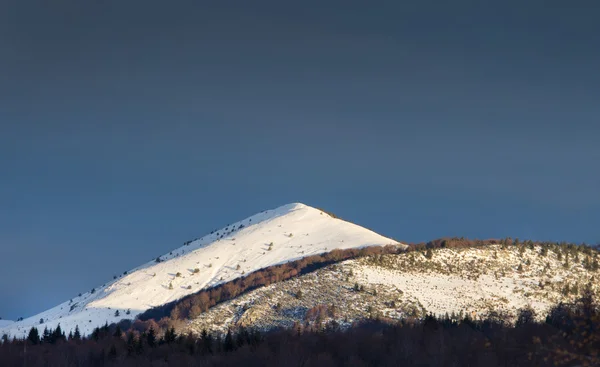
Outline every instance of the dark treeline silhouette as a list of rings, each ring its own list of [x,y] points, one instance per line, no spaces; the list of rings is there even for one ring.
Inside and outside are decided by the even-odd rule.
[[[552,309],[544,322],[536,323],[530,310],[524,309],[520,311],[516,325],[509,324],[495,313],[485,320],[474,321],[468,318],[456,320],[448,316],[441,318],[428,316],[422,320],[368,320],[342,332],[335,323],[313,322],[290,329],[264,333],[243,329],[228,332],[225,336],[211,335],[205,331],[199,336],[177,335],[172,328],[159,335],[153,328],[141,333],[136,331],[123,332],[115,325],[97,328],[90,337],[84,338],[49,330],[47,334],[61,336],[32,340],[5,340],[0,346],[0,366],[248,366],[490,366],[600,366],[600,313],[589,288],[582,298],[572,304],[559,304]]]
[[[546,256],[550,250],[560,256],[577,258],[581,254],[583,265],[591,270],[598,270],[598,249],[585,245],[549,242],[520,241],[516,239],[469,240],[462,238],[444,238],[424,243],[410,244],[407,250],[392,246],[337,250],[262,269],[240,278],[199,292],[141,314],[136,321],[128,320],[98,328],[89,337],[82,337],[77,329],[67,337],[60,329],[39,331],[33,327],[26,340],[9,340],[5,335],[0,346],[0,366],[14,366],[84,366],[243,365],[367,366],[374,365],[472,365],[501,366],[569,364],[576,360],[582,366],[599,365],[600,336],[598,312],[589,292],[575,305],[558,304],[552,311],[544,324],[535,324],[531,310],[521,310],[516,327],[508,324],[499,314],[492,314],[484,321],[474,321],[467,318],[459,321],[449,317],[438,319],[430,316],[423,320],[370,320],[343,332],[333,323],[323,326],[321,322],[335,312],[330,309],[316,309],[308,311],[307,324],[290,330],[273,331],[265,334],[242,330],[221,339],[206,333],[199,337],[175,335],[175,331],[185,320],[196,316],[214,306],[257,288],[302,275],[345,260],[385,254],[418,251],[427,256],[433,248],[466,248],[499,245],[504,248],[515,247],[520,249],[541,247],[540,256]]]

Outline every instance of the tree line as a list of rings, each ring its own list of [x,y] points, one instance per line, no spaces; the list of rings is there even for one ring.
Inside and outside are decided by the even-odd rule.
[[[106,325],[97,329],[88,337],[65,336],[58,330],[48,330],[49,337],[19,340],[3,338],[0,348],[0,364],[8,366],[187,366],[361,366],[421,366],[425,365],[446,366],[466,365],[475,366],[600,366],[600,312],[591,292],[587,291],[580,299],[571,304],[557,304],[542,323],[536,322],[531,310],[523,309],[519,313],[516,325],[510,324],[499,315],[492,313],[484,320],[473,320],[466,316],[462,319],[428,316],[423,319],[405,319],[401,321],[373,319],[356,324],[351,328],[342,332],[334,323],[299,325],[292,329],[263,332],[245,329],[231,330],[223,337],[203,331],[200,335],[179,335],[171,328],[160,334],[152,328],[143,332],[132,330],[123,332],[118,325]]]

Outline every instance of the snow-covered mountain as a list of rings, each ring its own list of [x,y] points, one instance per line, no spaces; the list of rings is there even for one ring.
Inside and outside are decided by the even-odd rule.
[[[150,261],[103,285],[69,300],[49,310],[23,320],[5,325],[0,324],[0,335],[24,337],[32,326],[42,329],[46,327],[54,329],[59,325],[67,333],[78,326],[83,334],[89,334],[96,327],[134,317],[150,308],[164,304],[200,290],[233,279],[262,268],[337,249],[356,248],[375,245],[402,244],[359,226],[333,217],[322,211],[300,203],[293,203],[271,210],[267,210],[193,241],[165,255]]]
[[[304,275],[256,289],[216,306],[187,322],[180,332],[198,334],[204,331],[224,333],[241,326],[267,330],[282,327],[292,328],[295,323],[303,325],[321,320],[322,324],[334,321],[343,328],[349,326],[354,322],[378,316],[393,319],[424,316],[430,313],[439,316],[446,314],[482,318],[495,314],[513,323],[520,308],[529,307],[535,311],[538,320],[543,320],[551,307],[560,302],[572,302],[583,294],[588,283],[596,296],[600,295],[600,284],[594,279],[600,275],[600,271],[585,265],[588,255],[578,251],[567,264],[563,252],[544,251],[541,246],[520,249],[515,246],[505,247],[495,245],[475,248],[446,248],[434,250],[429,258],[423,252],[409,252],[367,257],[343,261]],[[590,261],[598,259],[598,252],[588,256]],[[302,291],[302,297],[297,297],[298,291]]]
[[[12,324],[13,322],[14,324],[14,321],[8,320],[0,320],[0,328],[6,327]]]

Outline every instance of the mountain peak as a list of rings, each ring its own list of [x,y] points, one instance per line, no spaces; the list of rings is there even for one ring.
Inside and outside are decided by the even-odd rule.
[[[67,333],[78,326],[83,333],[90,333],[96,327],[126,318],[131,319],[150,308],[170,302],[199,291],[243,276],[259,269],[338,249],[356,248],[380,245],[397,244],[395,241],[359,226],[336,218],[320,210],[295,201],[270,210],[266,210],[191,241],[165,255],[157,257],[103,285],[39,314],[0,328],[0,334],[23,337],[32,326],[55,328],[60,323],[62,329]]]

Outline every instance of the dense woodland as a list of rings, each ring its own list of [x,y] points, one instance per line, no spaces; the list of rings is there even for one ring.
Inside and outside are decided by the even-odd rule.
[[[368,320],[345,331],[340,331],[333,323],[301,325],[291,330],[274,331],[262,334],[242,329],[221,338],[204,332],[198,337],[191,335],[177,335],[172,328],[159,335],[153,328],[140,333],[132,330],[124,332],[116,325],[96,329],[88,339],[75,334],[67,336],[60,330],[45,330],[41,335],[33,328],[26,340],[5,340],[0,346],[0,365],[5,366],[245,366],[489,366],[600,366],[600,313],[590,291],[586,294],[574,304],[560,304],[553,308],[544,323],[535,323],[531,310],[521,309],[516,325],[506,323],[499,315],[476,321],[467,318],[455,320],[448,316],[440,319],[430,316],[422,320]]]

